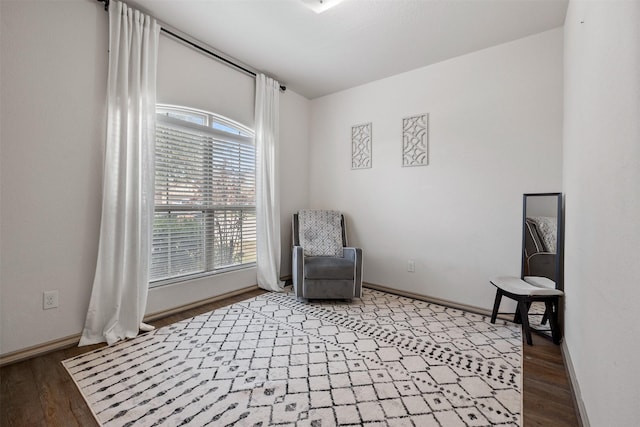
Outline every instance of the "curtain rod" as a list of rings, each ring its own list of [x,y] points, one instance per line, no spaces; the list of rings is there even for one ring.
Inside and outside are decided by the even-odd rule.
[[[242,65],[238,64],[211,50],[181,35],[177,34],[177,30],[171,31],[173,30],[167,28],[166,24],[159,22],[161,29],[161,31],[174,38],[194,48],[215,58],[215,59],[254,77],[255,78],[258,74]],[[96,1],[104,3],[105,12],[109,10],[110,0],[98,0]],[[280,91],[286,91],[286,86],[280,84]]]

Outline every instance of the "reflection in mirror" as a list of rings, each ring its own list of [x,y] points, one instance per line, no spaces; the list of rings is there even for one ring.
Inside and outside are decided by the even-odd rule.
[[[523,195],[523,213],[522,226],[523,233],[521,278],[534,286],[563,289],[562,272],[562,193],[530,193]],[[550,335],[548,320],[545,311],[544,303],[533,303],[529,312],[529,320],[531,327]]]

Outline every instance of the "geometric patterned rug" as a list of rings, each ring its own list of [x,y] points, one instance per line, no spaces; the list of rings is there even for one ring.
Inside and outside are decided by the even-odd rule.
[[[268,293],[66,360],[63,364],[77,385],[99,424],[106,426],[316,426],[355,425],[388,426],[520,426],[522,418],[522,342],[520,326],[499,320],[492,325],[487,317],[371,289],[363,289],[363,298],[350,301],[299,302],[292,293]]]

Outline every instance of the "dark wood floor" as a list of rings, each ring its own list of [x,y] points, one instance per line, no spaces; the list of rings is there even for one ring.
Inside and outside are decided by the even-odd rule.
[[[0,368],[0,426],[35,426],[98,426],[75,385],[62,366],[60,362],[81,353],[101,347],[97,345],[80,348],[72,347]],[[568,380],[559,347],[547,340],[534,334],[534,346],[524,346],[524,427],[542,426],[565,427],[578,425]],[[150,323],[158,328],[175,322],[259,295],[265,291],[256,290],[237,296],[206,305]]]

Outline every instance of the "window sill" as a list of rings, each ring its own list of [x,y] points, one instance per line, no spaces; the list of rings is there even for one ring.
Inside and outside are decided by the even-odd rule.
[[[162,287],[164,286],[177,284],[207,277],[215,276],[227,273],[254,268],[256,267],[256,262],[222,268],[212,271],[191,274],[183,276],[149,282],[149,287],[150,289]]]

